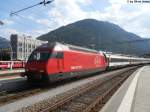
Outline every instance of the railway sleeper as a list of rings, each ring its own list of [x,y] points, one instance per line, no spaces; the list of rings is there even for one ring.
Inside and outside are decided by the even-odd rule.
[[[75,102],[80,102],[88,105],[89,103],[89,101],[90,103],[93,99],[89,97],[84,97],[82,96],[81,98],[75,99]]]
[[[75,102],[72,102],[71,105],[68,106],[68,112],[72,111],[71,112],[73,111],[74,112],[79,112],[85,108],[87,106],[85,104],[78,102],[79,103]]]

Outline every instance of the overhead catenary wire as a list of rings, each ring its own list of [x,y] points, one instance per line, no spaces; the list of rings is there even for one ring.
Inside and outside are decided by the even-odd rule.
[[[44,4],[44,6],[47,4],[49,4],[53,2],[54,0],[49,1],[43,0],[43,1],[38,3],[34,5],[29,6],[27,7],[14,12],[12,12],[11,11],[10,16],[17,15],[17,13],[21,12],[34,7],[40,5]]]

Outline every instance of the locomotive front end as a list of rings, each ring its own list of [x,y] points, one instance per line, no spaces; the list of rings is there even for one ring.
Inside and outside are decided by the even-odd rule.
[[[50,55],[50,51],[46,50],[43,50],[39,49],[34,51],[33,51],[29,58],[25,67],[25,74],[27,77],[29,81],[31,81],[39,79],[39,80],[44,79],[47,75],[47,69],[46,71],[48,60]]]

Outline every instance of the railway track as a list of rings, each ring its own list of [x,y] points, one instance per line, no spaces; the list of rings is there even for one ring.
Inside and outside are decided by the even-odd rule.
[[[12,94],[14,93],[10,94],[7,94],[7,91],[4,91],[0,92],[0,106],[5,104],[8,103],[15,101],[22,98],[36,94],[42,92],[42,91],[39,87],[38,89],[34,89],[22,92],[16,93]]]
[[[64,80],[60,82],[52,83],[54,84],[49,86],[45,85],[47,86],[43,85],[45,86],[39,84],[34,87],[33,85],[29,85],[26,81],[26,83],[23,83],[29,86],[27,86],[27,87],[21,84],[21,86],[21,89],[18,89],[13,87],[14,89],[9,90],[5,89],[2,91],[0,91],[0,106],[4,105],[8,103],[10,103],[23,98],[37,94],[48,90],[51,88],[64,84],[72,82],[77,80],[79,79],[73,79],[69,80]],[[108,73],[109,71],[105,72],[102,73]],[[12,85],[13,84],[9,84],[8,86]],[[20,86],[18,86],[18,83],[17,86],[17,87],[20,87]],[[87,77],[89,77],[88,75]],[[83,78],[85,78],[84,76]],[[81,78],[82,80],[82,77]]]
[[[108,100],[113,94],[128,77],[134,72],[136,68],[132,68],[127,71],[118,73],[107,77],[103,78],[103,80],[98,79],[83,86],[78,87],[57,96],[51,99],[48,99],[35,104],[34,105],[23,108],[20,110],[17,111],[20,112],[95,112],[99,111]]]

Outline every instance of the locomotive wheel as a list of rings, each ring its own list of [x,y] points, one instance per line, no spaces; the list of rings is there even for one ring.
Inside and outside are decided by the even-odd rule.
[[[49,77],[45,75],[42,75],[41,81],[45,83],[49,83],[50,81],[49,82]]]
[[[30,82],[35,82],[35,78],[31,75],[27,75],[27,81]]]

